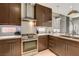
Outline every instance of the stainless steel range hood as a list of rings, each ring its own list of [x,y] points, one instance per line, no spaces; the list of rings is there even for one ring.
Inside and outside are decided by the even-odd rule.
[[[30,3],[23,3],[22,6],[22,11],[21,9],[22,13],[22,19],[28,19],[26,18],[33,19],[34,19],[34,4]]]

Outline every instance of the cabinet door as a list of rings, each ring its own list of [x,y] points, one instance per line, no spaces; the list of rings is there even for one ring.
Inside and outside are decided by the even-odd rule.
[[[50,7],[48,10],[48,16],[49,14],[48,18],[48,21],[52,21],[52,9]]]
[[[79,56],[79,47],[74,46],[70,45],[68,45],[68,47],[67,54],[65,55],[72,56]]]
[[[10,39],[6,40],[1,40],[0,43],[0,56],[17,56],[21,55],[21,40],[19,39]]]
[[[10,44],[6,44],[7,43],[0,45],[0,56],[7,56],[7,55],[11,55]],[[6,44],[6,45],[5,44]]]
[[[43,16],[44,18],[43,14],[44,16],[42,6],[37,4],[35,6],[35,17],[37,20],[36,25],[38,26],[42,26]]]
[[[11,52],[10,55],[13,56],[20,56],[21,54],[21,39],[13,39],[14,41],[15,42],[11,41],[10,44],[10,48]]]
[[[42,51],[48,48],[48,41],[47,36],[39,36],[38,41],[38,51]]]
[[[9,10],[10,8],[9,14],[10,12],[9,17],[9,24],[10,24],[14,25],[12,24],[16,25],[20,25],[21,23],[21,4],[19,3],[13,3],[9,4]]]
[[[52,21],[52,9],[50,8],[45,7],[45,11],[44,9],[45,13],[45,22]]]
[[[53,20],[51,19],[52,17],[52,9],[46,7],[38,4],[36,4],[35,7],[35,17],[37,20],[36,25],[39,26],[46,26],[48,24],[46,24],[49,20]]]
[[[47,26],[48,27],[52,26],[52,9],[46,7],[42,7],[44,8],[44,12],[43,10],[44,14],[43,25],[43,26]]]
[[[9,16],[9,12],[8,3],[0,3],[0,24],[5,25],[7,25],[9,23],[8,18]]]
[[[65,40],[64,40],[60,38],[56,38],[56,42],[55,40],[56,44],[55,49],[56,54],[63,56],[64,55],[65,57],[65,55],[66,51],[65,53],[66,45],[65,47],[66,43],[65,45]]]
[[[79,56],[79,42],[68,40],[67,43],[67,51],[66,55],[69,56]]]

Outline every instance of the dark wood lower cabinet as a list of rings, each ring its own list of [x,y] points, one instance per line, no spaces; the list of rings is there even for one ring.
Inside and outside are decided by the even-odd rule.
[[[63,56],[79,56],[79,42],[74,41],[66,39],[67,38],[62,38],[51,36],[49,36],[49,49],[55,53],[56,55]]]
[[[71,56],[79,56],[79,47],[74,46],[70,45],[68,45],[68,50],[66,55]]]
[[[58,38],[51,36],[49,38],[49,49],[55,53],[57,55],[63,55],[64,57],[65,53],[65,44],[64,40],[61,39],[61,40]]]
[[[48,36],[44,35],[46,36],[39,36],[38,39],[38,51],[42,51],[48,48]]]
[[[79,42],[67,40],[67,44],[66,42],[67,47],[67,51],[66,55],[69,56],[79,56]]]
[[[48,43],[49,41],[48,46],[48,48],[56,54],[55,52],[56,48],[56,44],[55,40],[56,42],[55,37],[49,36],[48,35],[49,38]]]
[[[0,40],[0,56],[20,56],[21,54],[21,39],[20,38],[18,39],[10,39],[4,40]]]
[[[65,55],[65,51],[66,47],[65,46],[65,41],[62,39],[57,38],[56,41],[55,50],[56,54],[64,56]]]

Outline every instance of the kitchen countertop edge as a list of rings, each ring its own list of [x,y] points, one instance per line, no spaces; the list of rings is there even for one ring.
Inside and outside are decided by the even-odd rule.
[[[72,38],[64,37],[60,35],[48,34],[38,34],[38,36],[40,36],[47,35],[56,37],[65,39],[66,41],[66,39],[69,40],[75,41],[79,42],[79,39]]]
[[[14,35],[12,36],[0,36],[0,40],[4,40],[11,39],[21,38],[21,35]]]

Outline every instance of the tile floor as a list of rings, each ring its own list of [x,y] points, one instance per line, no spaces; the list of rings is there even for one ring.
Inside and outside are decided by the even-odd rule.
[[[47,49],[43,51],[38,53],[39,54],[34,55],[37,56],[57,56],[53,53],[48,49]]]

